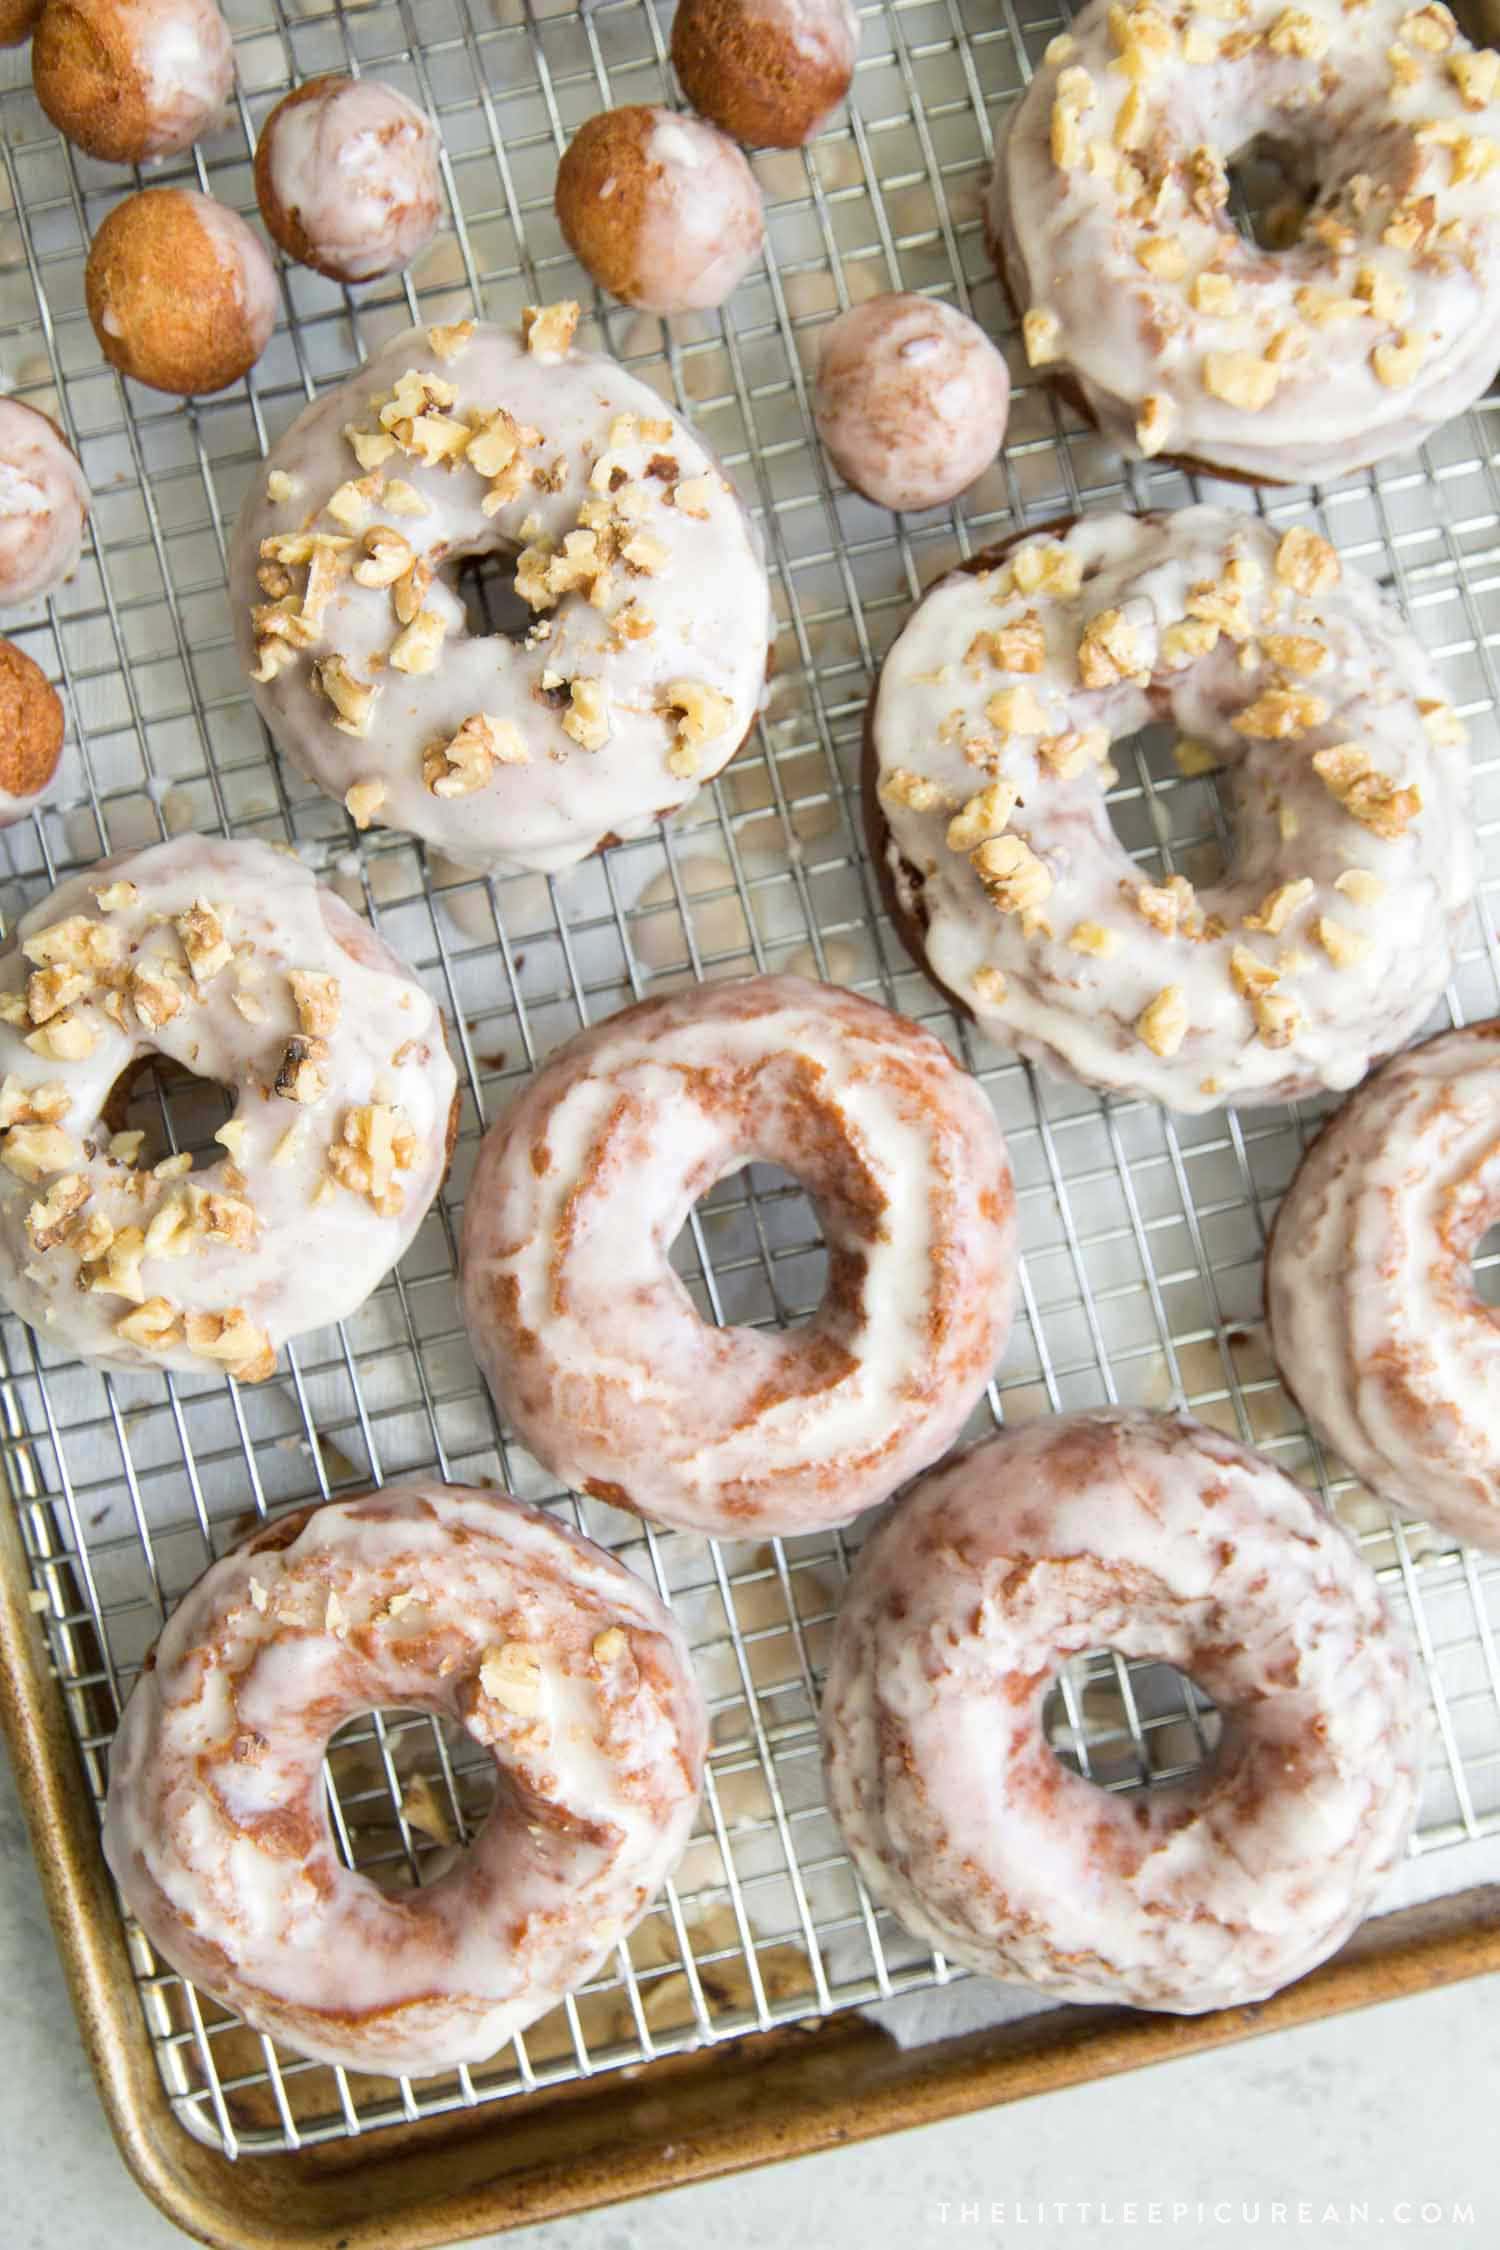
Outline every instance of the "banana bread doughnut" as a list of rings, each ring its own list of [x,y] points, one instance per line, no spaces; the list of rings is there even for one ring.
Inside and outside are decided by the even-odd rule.
[[[15,399],[0,397],[0,606],[19,605],[56,590],[77,569],[91,494],[76,455],[48,415]]]
[[[49,118],[67,138],[93,157],[132,166],[186,150],[222,115],[234,85],[234,60],[230,30],[214,0],[48,0],[32,41],[32,76],[37,98]]]
[[[684,92],[694,109],[734,138],[750,146],[799,147],[815,135],[849,91],[859,47],[860,24],[850,0],[681,0],[672,24],[671,57]]]
[[[1490,171],[1499,155],[1496,56],[1470,47],[1445,6],[1393,0],[1236,0],[1234,5],[1091,2],[1051,47],[1009,120],[990,191],[987,223],[1000,271],[1022,315],[1029,362],[1063,381],[1113,444],[1134,457],[1161,455],[1262,482],[1330,481],[1416,444],[1480,397],[1500,360],[1500,215]],[[1292,246],[1273,251],[1244,239],[1229,214],[1230,168],[1244,153],[1270,147],[1308,205]]]
[[[951,1961],[1067,1999],[1189,2013],[1256,2002],[1319,1964],[1349,1936],[1402,1856],[1416,1807],[1423,1728],[1417,1680],[1368,1567],[1312,1497],[1261,1456],[1186,1417],[1105,1411],[1044,1420],[1001,1435],[921,1480],[862,1549],[838,1614],[821,1721],[830,1805],[872,1898]],[[1212,1762],[1187,1780],[1123,1797],[1063,1768],[1043,1733],[1043,1700],[1067,1660],[1103,1647],[1177,1667],[1216,1703],[1223,1730]]]
[[[31,812],[52,779],[60,757],[64,730],[63,709],[58,695],[34,661],[9,641],[0,640],[0,829],[13,825]]]
[[[1278,1211],[1265,1270],[1269,1338],[1283,1377],[1320,1439],[1375,1491],[1399,1508],[1489,1549],[1500,1549],[1500,1446],[1493,1405],[1500,1388],[1500,1325],[1475,1290],[1470,1262],[1485,1232],[1500,1216],[1500,1022],[1488,1022],[1437,1037],[1392,1060],[1345,1104],[1309,1147]]]
[[[587,1979],[640,1917],[686,1844],[701,1782],[706,1720],[681,1633],[654,1594],[606,1552],[538,1511],[489,1492],[422,1482],[300,1511],[270,1523],[209,1569],[170,1617],[130,1697],[111,1751],[103,1848],[128,1905],[165,1959],[256,2027],[314,2057],[363,2072],[421,2075],[483,2060]],[[428,1711],[458,1723],[493,1758],[499,1787],[495,1811],[457,1864],[425,1887],[391,1896],[341,1862],[327,1813],[322,1758],[330,1736],[345,1719],[393,1705]]]
[[[855,994],[781,975],[715,985],[630,1007],[564,1045],[484,1139],[466,1201],[460,1263],[463,1311],[475,1352],[505,1416],[542,1464],[575,1487],[673,1525],[730,1537],[796,1533],[847,1522],[947,1449],[980,1396],[1008,1336],[1015,1277],[1013,1192],[1006,1148],[986,1099],[932,1035]],[[785,1333],[704,1324],[667,1256],[691,1205],[717,1181],[755,1159],[786,1166],[816,1201],[829,1252],[828,1288],[811,1322]]]
[[[441,216],[440,140],[433,121],[397,90],[377,80],[328,74],[299,85],[275,106],[260,129],[255,156],[255,187],[266,229],[287,255],[329,278],[349,283],[367,282],[408,266],[432,240]]]
[[[765,572],[745,510],[702,439],[614,361],[571,349],[578,306],[566,303],[529,315],[526,336],[470,323],[401,335],[351,379],[312,403],[277,444],[242,508],[230,551],[230,603],[259,709],[284,755],[347,808],[357,823],[407,828],[469,868],[556,871],[684,806],[737,750],[754,721],[765,678],[771,611]],[[532,619],[524,640],[471,633],[453,578],[458,559],[484,552],[516,556],[515,586]]]
[[[1166,515],[1094,515],[1009,544],[939,582],[920,602],[882,668],[867,727],[867,797],[873,854],[904,937],[938,984],[1000,1042],[1071,1077],[1189,1111],[1345,1089],[1421,1025],[1445,984],[1473,882],[1465,737],[1425,656],[1392,607],[1317,534],[1206,507]],[[1225,874],[1199,893],[1182,875],[1146,881],[1114,835],[1106,802],[1110,743],[1160,719],[1183,730],[1176,759],[1187,775],[1220,767],[1233,836]]]
[[[0,1298],[54,1347],[111,1365],[268,1377],[284,1340],[353,1314],[406,1250],[443,1178],[455,1123],[455,1074],[434,1002],[375,934],[291,856],[261,844],[192,835],[110,861],[65,882],[20,920],[0,956]],[[234,1093],[235,1113],[214,1136],[224,1155],[196,1171],[188,1152],[140,1168],[141,1132],[111,1131],[111,1094],[153,1055]]]

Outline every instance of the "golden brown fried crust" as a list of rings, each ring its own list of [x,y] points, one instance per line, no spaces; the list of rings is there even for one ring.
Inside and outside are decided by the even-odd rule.
[[[150,189],[132,196],[109,213],[91,245],[85,276],[87,310],[105,358],[123,373],[160,390],[186,396],[215,392],[242,378],[258,356],[232,277],[185,195],[173,189]]]
[[[289,212],[276,195],[271,176],[272,140],[276,126],[285,113],[321,97],[336,86],[347,82],[342,73],[327,73],[307,81],[290,92],[272,109],[259,130],[254,162],[254,187],[261,214],[268,231],[287,256],[314,270],[327,273],[331,270],[319,263],[312,241],[294,212]]]
[[[646,220],[649,192],[663,167],[645,152],[659,113],[647,105],[626,105],[589,118],[561,157],[555,189],[555,209],[564,237],[597,284],[626,303],[633,302],[641,287],[636,246]]]
[[[31,37],[41,11],[43,0],[0,0],[0,46],[10,46],[22,44]]]
[[[60,756],[63,734],[63,708],[56,693],[34,661],[8,641],[0,640],[0,787],[17,797],[36,796],[51,780]]]
[[[35,30],[32,58],[33,85],[41,106],[54,125],[86,153],[109,162],[138,163],[150,150],[152,119],[146,86],[134,57],[128,26],[110,5],[80,7],[71,0],[51,0]]]
[[[686,97],[697,111],[734,138],[748,145],[789,148],[802,145],[847,92],[851,73],[813,62],[772,21],[746,17],[738,0],[683,0],[673,24],[671,57]]]

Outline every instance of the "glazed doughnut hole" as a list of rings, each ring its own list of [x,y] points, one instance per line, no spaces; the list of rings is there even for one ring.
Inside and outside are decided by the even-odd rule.
[[[1218,1709],[1191,1678],[1166,1663],[1127,1661],[1110,1648],[1075,1657],[1063,1666],[1043,1697],[1040,1722],[1049,1745],[1063,1766],[1106,1789],[1119,1792],[1186,1782],[1214,1759],[1224,1728]]]

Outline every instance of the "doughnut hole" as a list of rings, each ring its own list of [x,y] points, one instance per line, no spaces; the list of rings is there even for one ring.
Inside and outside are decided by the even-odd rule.
[[[1127,1660],[1108,1647],[1076,1657],[1063,1666],[1043,1697],[1042,1726],[1049,1745],[1062,1765],[1103,1788],[1117,1792],[1187,1782],[1213,1761],[1224,1731],[1219,1710],[1191,1678],[1170,1665],[1148,1660]]]
[[[1300,238],[1307,215],[1317,195],[1318,183],[1307,159],[1312,152],[1268,134],[1258,134],[1232,155],[1226,166],[1230,190],[1228,210],[1240,235],[1257,250],[1275,252],[1292,248]]]
[[[1229,862],[1233,818],[1219,792],[1218,769],[1184,772],[1182,757],[1196,770],[1199,745],[1186,743],[1181,729],[1169,720],[1153,721],[1114,742],[1108,755],[1118,777],[1107,793],[1106,808],[1114,835],[1140,879],[1159,881],[1173,872],[1186,875],[1199,890],[1220,880]]]
[[[224,1161],[229,1151],[213,1137],[233,1114],[237,1099],[231,1090],[215,1080],[200,1077],[182,1065],[157,1054],[133,1063],[115,1084],[104,1102],[102,1114],[113,1131],[140,1131],[144,1136],[133,1162],[136,1169],[147,1170],[176,1155],[190,1154],[193,1171],[205,1170]]]
[[[467,556],[439,571],[464,605],[467,630],[476,637],[495,636],[522,643],[536,618],[516,589],[517,552],[491,551],[481,555]]]
[[[754,1162],[722,1177],[694,1206],[698,1233],[690,1215],[671,1246],[670,1262],[687,1287],[697,1312],[706,1320],[726,1326],[790,1329],[805,1326],[817,1312],[828,1291],[830,1260],[817,1206],[792,1172],[771,1163]]]
[[[472,1842],[492,1812],[499,1794],[496,1762],[455,1720],[410,1708],[400,1707],[365,1713],[344,1722],[331,1737],[326,1752],[329,1811],[341,1858],[387,1893],[413,1889],[435,1880],[451,1866],[456,1852]]]
[[[1483,1304],[1500,1310],[1500,1220],[1487,1229],[1475,1247],[1472,1259],[1474,1289]]]

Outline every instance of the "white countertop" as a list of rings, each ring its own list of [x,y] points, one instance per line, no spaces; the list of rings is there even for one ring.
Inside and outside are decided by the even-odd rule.
[[[1492,2154],[1495,2089],[1500,2083],[1500,1979],[1490,1978],[1336,2021],[802,2162],[502,2238],[512,2250],[787,2250],[804,2238],[817,2250],[957,2250],[966,2243],[996,2250],[1132,2250],[1136,2244],[1183,2250],[1274,2250],[1276,2243],[1487,2249],[1500,2238],[1500,2168]],[[185,2239],[142,2199],[116,2156],[75,2031],[8,1769],[0,1758],[0,1989],[6,1994],[4,2062],[0,2077],[0,2240],[6,2250],[171,2250]],[[1422,2203],[1443,2209],[1424,2223]]]

